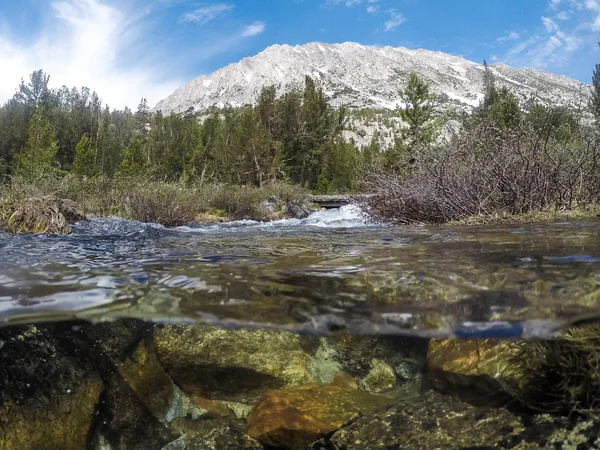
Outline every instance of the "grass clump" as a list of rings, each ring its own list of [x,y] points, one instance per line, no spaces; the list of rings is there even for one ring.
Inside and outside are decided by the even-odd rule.
[[[1,223],[6,231],[14,233],[30,233],[39,234],[43,233],[62,234],[67,234],[71,232],[69,225],[71,223],[85,218],[78,210],[76,203],[69,200],[65,200],[50,196],[37,197],[20,200],[5,201],[0,208]]]
[[[126,196],[125,201],[128,216],[134,220],[150,223],[158,223],[168,227],[176,227],[192,222],[200,210],[204,208],[203,199],[196,191],[176,184],[158,183],[151,183],[145,186],[138,185]]]
[[[600,418],[600,324],[570,328],[564,335],[551,340],[525,341],[519,343],[520,349],[509,363],[524,368],[526,384],[516,391],[515,397],[526,406],[535,410],[546,412],[567,414],[576,413]]]

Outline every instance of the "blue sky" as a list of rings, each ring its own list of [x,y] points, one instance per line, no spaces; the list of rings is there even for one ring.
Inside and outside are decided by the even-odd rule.
[[[600,0],[232,0],[216,1],[174,0],[0,0],[0,101],[4,101],[12,95],[20,79],[39,67],[51,74],[51,85],[87,86],[96,91],[111,107],[136,106],[143,95],[153,104],[168,95],[177,87],[201,74],[206,74],[246,56],[252,56],[273,43],[301,44],[312,41],[333,42],[352,41],[375,46],[401,46],[443,51],[475,61],[502,62],[519,67],[533,67],[566,75],[589,83],[594,65],[600,62]]]

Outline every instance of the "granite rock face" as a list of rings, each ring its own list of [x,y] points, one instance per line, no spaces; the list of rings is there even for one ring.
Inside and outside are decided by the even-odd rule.
[[[413,50],[402,47],[397,48],[368,46],[350,42],[335,44],[315,42],[292,47],[288,45],[273,45],[253,57],[246,58],[206,76],[201,76],[179,88],[175,92],[155,106],[155,110],[160,110],[164,113],[181,113],[193,108],[198,112],[212,107],[239,106],[255,103],[263,87],[275,86],[280,94],[296,87],[303,86],[305,76],[310,75],[320,85],[334,106],[347,106],[355,108],[378,108],[395,109],[399,104],[398,89],[404,87],[411,72],[415,72],[430,82],[433,92],[439,96],[442,107],[454,106],[470,111],[483,99],[484,86],[483,75],[483,65],[457,56],[423,49]],[[499,63],[490,66],[498,85],[510,88],[524,101],[533,94],[543,102],[554,105],[577,106],[581,95],[587,95],[580,82],[566,77],[534,69],[518,69]]]

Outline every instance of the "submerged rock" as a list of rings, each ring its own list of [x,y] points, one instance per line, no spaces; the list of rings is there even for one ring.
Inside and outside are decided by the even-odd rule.
[[[71,232],[69,224],[86,218],[79,210],[76,203],[70,200],[62,199],[52,196],[46,196],[37,198],[30,198],[9,207],[6,216],[4,225],[6,230],[13,233],[36,233],[67,234]]]
[[[95,417],[102,387],[102,379],[84,359],[76,358],[66,349],[46,330],[33,326],[2,330],[1,337],[3,344],[0,353],[0,449],[5,450],[79,450],[86,447],[87,437]]]
[[[464,403],[457,399],[429,390],[424,395],[409,402],[401,402],[365,417],[360,417],[334,433],[330,439],[324,439],[312,446],[313,449],[342,450],[387,449],[472,449],[490,449],[494,448],[509,449],[600,449],[600,440],[597,435],[600,430],[600,423],[588,420],[576,419],[546,415],[516,415],[502,408],[477,407]]]
[[[434,339],[429,342],[428,360],[429,380],[436,389],[446,392],[456,393],[473,402],[488,402],[496,400],[501,403],[509,401],[511,396],[519,394],[526,381],[524,364],[515,364],[514,358],[521,350],[519,343],[512,341],[490,340],[438,340]]]
[[[366,377],[362,379],[360,385],[362,389],[369,392],[378,393],[390,390],[396,385],[397,379],[393,368],[380,359],[372,358],[370,365],[370,370]]]
[[[177,384],[189,395],[211,399],[235,401],[245,403],[255,401],[265,389],[310,383],[316,380],[310,371],[310,357],[302,349],[299,336],[283,332],[262,330],[242,330],[236,331],[219,329],[209,326],[167,326],[155,329],[155,341],[161,364]]]
[[[265,393],[248,418],[248,435],[266,446],[292,450],[306,449],[309,444],[333,432],[357,414],[368,414],[391,402],[391,399],[356,390],[346,384],[344,379],[344,383],[334,383],[327,386],[315,384],[278,390],[272,390]]]
[[[262,450],[263,446],[260,443],[246,435],[245,430],[245,422],[236,419],[208,418],[192,422],[180,420],[178,424],[180,427],[186,429],[186,433],[176,440],[163,447],[162,450],[245,450]]]

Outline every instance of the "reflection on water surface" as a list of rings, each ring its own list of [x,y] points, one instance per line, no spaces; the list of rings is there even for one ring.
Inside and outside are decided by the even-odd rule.
[[[462,226],[392,227],[368,223],[357,208],[349,206],[341,210],[321,211],[305,220],[287,220],[264,224],[246,221],[226,224],[194,225],[173,229],[117,219],[93,219],[77,224],[70,236],[0,235],[0,313],[5,323],[29,322],[73,317],[94,320],[123,317],[161,321],[200,322],[232,327],[266,327],[320,333],[343,329],[355,333],[415,334],[432,336],[525,337],[552,334],[571,321],[592,320],[600,311],[600,222],[494,226]]]

